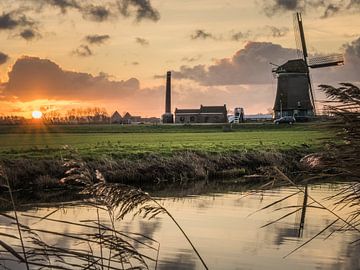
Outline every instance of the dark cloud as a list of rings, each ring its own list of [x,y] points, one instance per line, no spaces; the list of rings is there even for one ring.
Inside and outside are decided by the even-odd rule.
[[[349,9],[355,8],[356,9],[360,9],[360,0],[351,0],[347,7]]]
[[[18,11],[13,11],[7,13],[3,12],[3,13],[0,17],[0,30],[11,30],[20,27],[32,26],[36,23],[25,16],[25,15]]]
[[[266,36],[267,34],[273,37],[274,38],[283,37],[291,30],[287,27],[282,27],[280,28],[272,26],[267,26],[264,28],[265,34]]]
[[[315,11],[319,13],[321,18],[327,18],[335,15],[339,13],[350,12],[356,12],[360,11],[360,0],[340,0],[342,1],[334,0],[263,0],[264,3],[263,6],[264,11],[267,16],[271,17],[277,14],[285,12],[300,12]]]
[[[303,0],[264,0],[264,11],[266,15],[270,17],[273,16],[278,13],[289,11],[293,12],[296,11],[304,11],[305,7],[305,1]]]
[[[190,38],[193,40],[201,39],[203,40],[210,39],[214,39],[214,36],[210,33],[205,31],[205,30],[197,29],[199,30],[195,30],[193,34],[191,34]]]
[[[195,40],[200,39],[205,40],[209,39],[219,41],[226,41],[230,40],[235,41],[247,41],[251,40],[254,41],[260,38],[268,38],[270,37],[275,38],[279,38],[285,36],[291,30],[287,27],[277,27],[268,25],[263,27],[255,29],[238,31],[231,31],[228,33],[223,33],[218,35],[214,35],[214,34],[201,29],[196,30],[191,34],[190,39]]]
[[[142,21],[140,20],[146,19],[154,21],[158,21],[160,19],[160,15],[158,11],[152,7],[150,0],[118,0],[118,7],[121,14],[126,17],[131,16],[134,12],[137,21]]]
[[[1,65],[7,62],[9,58],[10,57],[6,54],[2,52],[0,52],[0,65]]]
[[[174,78],[194,80],[203,85],[225,85],[248,84],[257,84],[268,83],[271,75],[271,69],[270,62],[281,64],[288,59],[296,58],[296,50],[292,49],[284,48],[279,45],[267,42],[249,42],[244,49],[240,50],[230,58],[219,59],[215,64],[207,67],[204,65],[199,65],[191,67],[187,66],[182,66],[178,72],[173,72]]]
[[[19,27],[28,27],[34,24],[34,22],[28,19],[24,14],[28,11],[44,12],[44,8],[55,8],[60,10],[64,16],[69,10],[73,10],[79,12],[85,20],[88,20],[98,22],[105,22],[111,19],[115,20],[121,17],[134,17],[137,22],[144,20],[158,21],[160,18],[160,14],[152,5],[150,0],[116,0],[96,1],[74,0],[26,0],[18,1],[19,5],[10,3],[9,8],[16,6],[17,10],[10,12],[4,12],[0,17],[0,30],[5,29],[10,30]]]
[[[108,76],[101,74],[94,76],[90,74],[63,70],[56,64],[50,60],[31,57],[24,57],[17,60],[12,69],[8,74],[9,80],[4,84],[3,95],[8,96],[15,96],[21,101],[28,101],[37,99],[68,100],[88,100],[107,99],[120,98],[131,95],[135,91],[139,89],[139,81],[134,78],[124,81],[111,81]]]
[[[0,30],[15,31],[20,30],[20,32],[11,36],[19,36],[24,39],[29,41],[41,37],[37,30],[37,25],[38,23],[28,18],[23,12],[27,10],[25,7],[23,8],[19,8],[10,12],[4,12],[0,17]]]
[[[359,38],[355,40],[348,44],[345,44],[344,47],[346,51],[346,55],[348,59],[346,60],[355,59],[360,59],[360,36]]]
[[[98,35],[94,34],[96,35],[89,35],[85,37],[85,40],[90,44],[95,44],[99,45],[102,44],[109,39],[110,39],[110,36],[108,35]]]
[[[149,45],[149,41],[147,39],[139,37],[136,37],[135,39],[136,43],[137,43],[143,46],[147,46]]]
[[[140,64],[139,62],[135,61],[131,63],[133,64],[132,65],[136,66]]]
[[[311,70],[313,79],[318,83],[344,82],[348,82],[359,83],[360,81],[359,73],[360,65],[360,37],[355,40],[343,46],[345,62],[344,66],[328,68],[324,68]]]
[[[322,17],[323,18],[331,17],[332,16],[340,11],[340,7],[332,4],[329,4],[326,8],[325,6],[325,10]]]
[[[173,77],[179,79],[186,79],[194,81],[202,85],[211,86],[249,84],[266,84],[271,82],[271,69],[270,62],[280,65],[291,59],[298,59],[296,49],[285,48],[280,45],[267,42],[249,42],[244,49],[238,51],[230,58],[218,59],[215,64],[208,66],[203,65],[187,66],[180,67],[180,70],[173,72]],[[341,67],[337,67],[313,69],[311,71],[314,82],[318,83],[345,82],[360,82],[359,74],[360,64],[360,37],[349,44],[344,45],[344,51],[345,65]],[[157,76],[158,79],[163,76]]]
[[[107,7],[103,6],[102,6],[89,5],[83,8],[82,9],[82,13],[84,18],[95,21],[100,22],[106,21],[110,17],[111,13],[109,9]]]
[[[85,45],[81,45],[71,53],[74,53],[72,54],[80,57],[88,57],[93,55],[93,53],[89,47],[90,46]]]
[[[60,8],[62,13],[66,13],[68,9],[74,8],[76,9],[80,9],[80,6],[76,0],[43,0],[45,3],[51,6],[53,6],[57,8]],[[35,0],[38,1],[40,0]]]
[[[41,36],[36,30],[28,28],[29,29],[25,29],[20,32],[20,36],[24,39],[28,41],[30,41],[36,38],[41,38]]]
[[[235,41],[245,40],[252,36],[252,32],[250,31],[248,31],[244,32],[241,31],[237,32],[233,34],[232,33],[231,39]]]

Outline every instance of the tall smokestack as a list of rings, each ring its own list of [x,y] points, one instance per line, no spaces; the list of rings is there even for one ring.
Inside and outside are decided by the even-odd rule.
[[[166,83],[166,95],[165,114],[171,113],[171,71],[169,71],[167,72]]]
[[[165,113],[162,117],[163,123],[165,124],[169,124],[174,123],[174,120],[173,115],[171,112],[171,71],[169,71],[167,72],[166,81],[166,92],[165,109]]]

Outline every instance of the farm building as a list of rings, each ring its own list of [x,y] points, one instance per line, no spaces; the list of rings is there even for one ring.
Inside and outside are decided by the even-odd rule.
[[[227,112],[226,105],[220,106],[205,106],[201,105],[200,109],[180,109],[176,108],[175,113],[175,123],[225,123],[228,121],[227,118]]]
[[[132,116],[128,111],[123,117],[123,122],[121,123],[126,124],[138,123],[141,122],[141,116]]]
[[[121,116],[118,112],[119,111],[115,111],[111,117],[110,119],[111,123],[117,124],[121,124],[123,120]]]

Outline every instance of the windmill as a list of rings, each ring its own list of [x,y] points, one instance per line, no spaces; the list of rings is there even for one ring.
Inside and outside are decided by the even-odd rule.
[[[296,13],[294,16],[294,29],[298,55],[298,59],[289,60],[285,64],[278,66],[271,71],[276,74],[277,80],[277,91],[274,108],[275,118],[278,118],[284,116],[293,116],[298,120],[307,120],[316,114],[314,93],[311,81],[310,68],[312,69],[343,65],[344,61],[343,55],[337,54],[310,58],[308,55],[301,13]]]

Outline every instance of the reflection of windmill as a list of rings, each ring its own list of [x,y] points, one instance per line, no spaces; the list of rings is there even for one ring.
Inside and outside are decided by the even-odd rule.
[[[345,64],[344,63],[343,55],[336,54],[332,55],[310,58],[308,56],[307,48],[305,40],[305,36],[302,21],[301,13],[296,13],[294,16],[294,23],[295,35],[298,51],[298,59],[290,60],[284,64],[273,69],[273,71],[277,76],[278,82],[277,87],[277,91],[274,108],[275,118],[278,118],[284,116],[295,116],[299,120],[305,120],[315,115],[315,106],[313,88],[312,88],[309,68],[320,68],[341,65]]]

